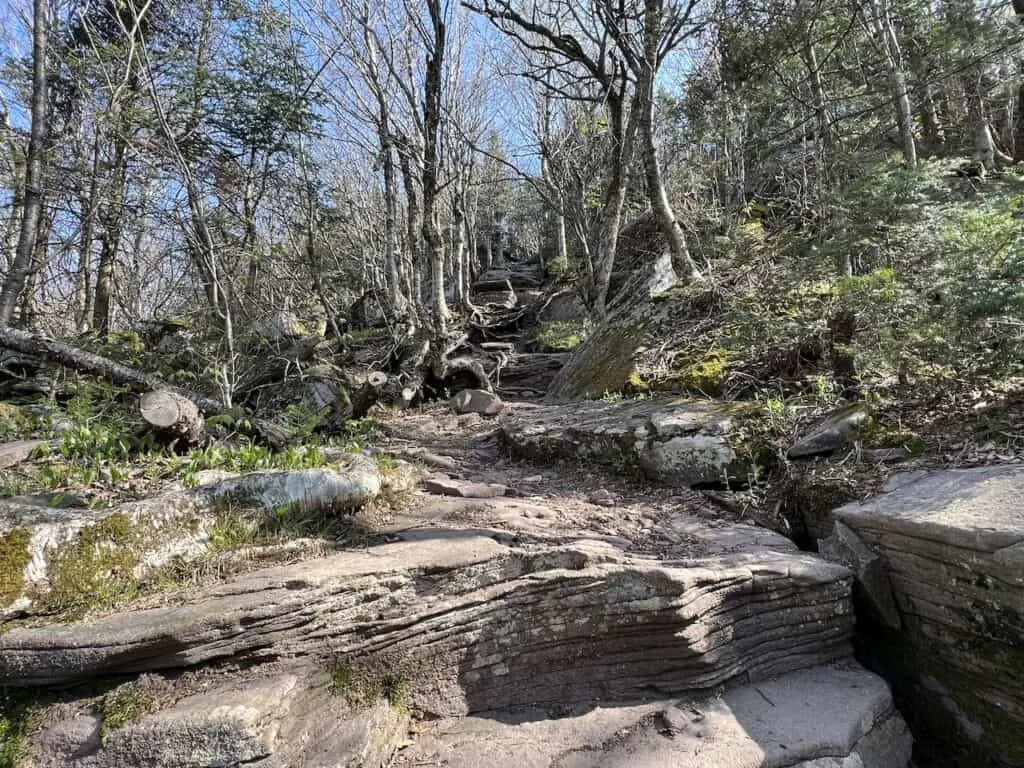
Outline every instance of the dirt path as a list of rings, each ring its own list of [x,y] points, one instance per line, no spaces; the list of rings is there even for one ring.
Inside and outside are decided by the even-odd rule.
[[[454,415],[441,403],[414,411],[387,415],[381,420],[384,438],[377,443],[378,448],[402,454],[422,448],[451,466],[445,469],[422,462],[426,471],[470,482],[502,484],[510,489],[507,496],[489,499],[444,497],[416,489],[403,505],[379,521],[379,530],[395,533],[426,527],[464,528],[469,525],[513,533],[573,538],[607,538],[628,551],[665,557],[692,557],[729,548],[728,540],[709,548],[709,530],[734,526],[736,519],[724,520],[721,510],[695,490],[659,486],[640,479],[614,475],[603,468],[561,463],[541,464],[512,456],[503,441],[497,421]],[[701,535],[689,535],[690,528]]]

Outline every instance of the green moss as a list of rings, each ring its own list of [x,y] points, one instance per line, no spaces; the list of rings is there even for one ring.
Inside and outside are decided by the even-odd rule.
[[[552,321],[541,324],[536,337],[536,345],[540,351],[562,352],[575,350],[581,345],[585,334],[585,329],[583,321]]]
[[[698,391],[706,395],[716,396],[721,394],[728,371],[729,361],[729,354],[724,349],[713,349],[697,362],[686,362],[677,367],[680,371],[674,378],[685,389]]]
[[[21,595],[24,585],[24,571],[30,560],[29,546],[31,537],[29,532],[23,528],[17,528],[0,535],[0,606],[9,605]]]
[[[100,730],[101,740],[105,742],[110,732],[127,724],[152,711],[155,705],[155,698],[152,694],[129,687],[122,687],[111,692],[104,696],[101,703],[102,724]]]
[[[27,754],[26,738],[37,726],[38,705],[36,692],[31,690],[0,687],[0,768],[19,768]]]
[[[409,690],[408,683],[398,675],[391,673],[375,674],[368,670],[359,669],[347,663],[336,661],[331,664],[328,670],[328,689],[332,695],[342,697],[351,705],[357,707],[369,707],[382,700],[387,701],[398,713],[409,714]]]
[[[140,561],[141,535],[137,526],[124,514],[114,513],[94,525],[84,528],[75,539],[61,546],[50,559],[48,567],[50,591],[42,600],[49,608],[64,611],[83,611],[94,606],[107,607],[133,595],[138,585],[133,572]]]

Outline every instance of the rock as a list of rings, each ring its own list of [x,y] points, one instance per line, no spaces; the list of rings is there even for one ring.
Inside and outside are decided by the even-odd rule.
[[[543,278],[543,273],[539,265],[512,264],[507,266],[493,268],[482,273],[472,287],[473,294],[485,292],[506,290],[509,286],[515,290],[540,288]]]
[[[408,717],[381,700],[357,711],[341,696],[332,696],[327,690],[326,674],[302,679],[293,674],[277,674],[258,679],[220,685],[211,690],[186,696],[165,708],[140,716],[119,727],[109,729],[101,743],[99,737],[101,718],[91,714],[62,719],[31,738],[37,768],[217,768],[244,764],[272,768],[301,765],[305,768],[331,768],[342,765],[384,768],[404,735]]]
[[[755,681],[849,657],[852,620],[849,570],[806,553],[747,548],[727,554],[667,562],[629,554],[610,544],[576,538],[571,545],[537,540],[525,549],[468,531],[432,529],[405,532],[403,541],[239,575],[207,587],[201,594],[187,590],[166,605],[67,624],[12,628],[0,635],[0,685],[62,685],[108,675],[194,668],[224,662],[241,669],[261,660],[336,659],[357,670],[382,670],[406,683],[409,705],[441,717],[522,706],[637,700],[654,690],[666,695],[706,689],[737,679]]]
[[[480,389],[464,389],[454,395],[449,401],[449,406],[454,413],[461,414],[475,413],[487,416],[495,416],[503,410],[504,404],[498,396]]]
[[[622,391],[635,369],[636,357],[647,328],[657,320],[651,302],[652,297],[673,287],[678,281],[667,244],[656,228],[652,231],[650,225],[652,219],[649,212],[624,228],[620,236],[617,264],[626,266],[609,295],[607,319],[590,334],[567,364],[555,376],[547,392],[547,401],[558,403],[601,396],[605,393]]]
[[[26,496],[15,496],[4,499],[4,503],[17,505],[24,504],[53,509],[83,509],[88,508],[89,504],[85,498],[77,494],[67,492],[45,492]]]
[[[744,413],[740,408],[702,401],[649,399],[613,402],[593,401],[567,405],[523,406],[499,419],[500,428],[513,451],[520,455],[544,461],[559,459],[580,462],[594,461],[619,470],[636,469],[649,478],[677,486],[687,486],[746,481],[752,469],[731,445],[729,437],[735,422]]]
[[[518,298],[516,293],[513,289],[503,290],[474,291],[473,296],[474,303],[478,306],[487,306],[511,309],[517,306],[518,302]]]
[[[553,720],[535,712],[510,712],[487,718],[447,719],[424,724],[414,745],[399,755],[395,766],[442,765],[452,768],[487,768],[520,765],[536,768],[604,768],[670,766],[674,768],[775,768],[794,765],[804,768],[906,768],[911,758],[912,740],[882,678],[850,665],[803,670],[760,683],[730,689],[720,698],[665,701],[630,706],[596,707]]]
[[[836,521],[832,533],[827,539],[819,540],[819,552],[824,556],[848,567],[852,570],[869,606],[874,620],[893,630],[899,630],[901,626],[900,619],[888,574],[883,560],[860,539],[855,532],[842,522]]]
[[[829,454],[850,442],[857,433],[871,421],[870,409],[863,404],[853,404],[830,415],[794,444],[787,453],[788,458],[793,459]]]
[[[468,413],[460,416],[457,420],[457,424],[460,428],[467,429],[481,425],[483,422],[483,417],[478,413]]]
[[[588,502],[596,505],[609,507],[615,505],[615,498],[610,492],[605,489],[600,489],[589,494],[587,498]]]
[[[865,449],[861,451],[861,459],[867,463],[894,463],[902,461],[910,457],[910,452],[905,448],[901,447],[890,448]]]
[[[235,472],[217,469],[198,470],[194,475],[192,479],[195,487],[205,487],[215,485],[227,480],[236,478],[240,475]]]
[[[20,440],[0,444],[0,469],[7,469],[28,460],[36,450],[44,446],[56,447],[58,443],[54,441],[42,440]]]
[[[388,320],[388,308],[384,300],[373,291],[368,291],[358,298],[349,309],[347,321],[352,329],[362,329],[379,328],[385,326]]]
[[[549,297],[538,313],[537,319],[542,322],[581,320],[587,316],[586,307],[575,290],[562,290]]]
[[[1020,513],[1024,491],[1024,467],[1011,465],[955,470],[905,473],[891,477],[882,496],[840,507],[835,513],[837,520],[854,532],[887,566],[902,626],[899,634],[878,629],[866,638],[866,650],[897,685],[896,694],[909,704],[904,711],[921,744],[923,765],[1024,765],[1024,645],[1024,516]]]
[[[420,486],[429,493],[466,498],[494,498],[509,495],[509,488],[503,484],[475,483],[452,479],[442,476],[435,476],[422,480]]]
[[[267,315],[252,325],[252,332],[258,337],[264,340],[274,342],[300,339],[310,335],[310,331],[294,313],[287,311],[280,311]]]
[[[275,513],[282,509],[302,512],[353,510],[373,499],[381,490],[381,477],[375,463],[367,457],[350,455],[340,470],[319,469],[253,473],[229,478],[192,490],[179,490],[101,510],[47,507],[8,500],[0,501],[0,619],[51,604],[47,610],[63,609],[92,603],[98,595],[128,591],[131,585],[175,560],[187,562],[207,554],[209,533],[224,506]]]

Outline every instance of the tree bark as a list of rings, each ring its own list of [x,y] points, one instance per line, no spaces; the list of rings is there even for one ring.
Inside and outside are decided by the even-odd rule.
[[[88,190],[81,200],[81,228],[79,244],[79,255],[76,276],[75,296],[76,314],[76,327],[80,334],[88,331],[91,326],[93,299],[91,279],[91,266],[99,175],[100,142],[98,132],[93,141],[91,166]]]
[[[37,241],[42,210],[44,159],[47,130],[47,90],[46,55],[48,26],[47,13],[48,5],[45,0],[33,0],[33,80],[31,106],[31,125],[23,201],[21,227],[15,256],[0,293],[0,326],[10,326],[21,295],[33,263],[33,256]]]
[[[644,49],[636,90],[636,107],[639,111],[639,126],[640,146],[649,200],[659,227],[668,244],[675,263],[682,266],[692,279],[701,279],[701,274],[690,254],[683,231],[669,202],[660,167],[654,133],[655,81],[661,43],[661,21],[663,10],[663,0],[646,0],[644,15],[643,42]]]
[[[423,115],[423,133],[424,145],[422,179],[423,203],[422,235],[428,251],[431,274],[431,307],[434,331],[441,336],[446,335],[449,312],[445,297],[444,272],[444,245],[439,222],[437,206],[440,168],[438,147],[441,116],[442,79],[446,40],[446,32],[440,0],[427,0],[426,4],[430,15],[432,38],[427,57],[424,84]]]
[[[107,207],[103,223],[104,230],[98,266],[94,298],[93,327],[101,338],[106,338],[109,332],[115,266],[121,239],[127,177],[128,126],[123,111],[119,107],[115,125],[113,175]]]

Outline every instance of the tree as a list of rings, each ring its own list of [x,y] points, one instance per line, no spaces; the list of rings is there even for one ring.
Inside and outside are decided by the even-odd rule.
[[[33,258],[39,237],[43,203],[44,157],[47,132],[47,36],[48,32],[47,3],[43,0],[33,0],[33,69],[31,107],[31,126],[21,207],[22,215],[19,237],[14,257],[0,293],[0,326],[11,326],[16,308],[33,266]]]
[[[595,254],[591,304],[596,317],[604,316],[630,167],[639,136],[649,198],[675,257],[691,276],[700,275],[686,248],[685,238],[668,201],[660,171],[654,137],[654,97],[657,74],[667,55],[679,45],[688,30],[695,3],[666,5],[660,0],[636,0],[627,4],[594,0],[584,13],[576,4],[561,0],[544,6],[521,6],[510,0],[484,0],[483,4],[463,3],[470,9],[483,15],[533,56],[532,69],[525,74],[562,98],[600,104],[607,122],[608,138],[605,181],[600,214],[589,237]]]

